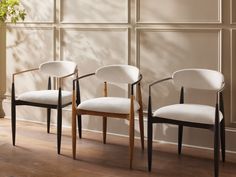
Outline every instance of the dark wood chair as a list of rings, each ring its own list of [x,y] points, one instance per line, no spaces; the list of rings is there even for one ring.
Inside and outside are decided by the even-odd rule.
[[[163,123],[174,124],[178,126],[178,153],[181,154],[182,141],[183,131],[183,126],[208,129],[214,131],[214,173],[215,177],[219,177],[219,149],[220,145],[219,143],[221,138],[222,160],[224,163],[225,159],[225,128],[224,113],[223,96],[222,92],[224,88],[224,77],[220,72],[212,70],[202,69],[183,69],[173,73],[172,77],[167,78],[157,81],[156,81],[149,85],[148,117],[148,168],[151,172],[152,164],[152,151],[153,129],[153,124],[158,123]],[[175,104],[162,107],[153,112],[152,109],[152,96],[151,98],[152,87],[155,85],[168,80],[173,80],[174,85],[181,87],[180,100],[179,104]],[[190,104],[184,102],[184,88],[189,88],[205,90],[210,90],[216,93],[216,102],[215,107],[207,105],[199,104]]]
[[[12,77],[12,93],[11,108],[12,116],[11,114],[12,130],[12,142],[15,147],[16,127],[16,106],[24,105],[31,106],[46,108],[47,110],[47,132],[50,133],[50,119],[51,109],[57,109],[57,151],[60,155],[61,143],[62,121],[62,108],[66,107],[72,103],[72,92],[68,91],[62,90],[62,80],[70,76],[78,77],[77,70],[77,66],[74,62],[64,61],[50,61],[41,64],[38,68],[31,69],[14,73]],[[15,77],[18,75],[29,72],[34,72],[39,70],[41,74],[45,74],[49,75],[48,84],[48,90],[43,90],[31,91],[22,93],[16,97],[15,94]],[[51,77],[57,78],[58,84],[58,90],[51,90]]]

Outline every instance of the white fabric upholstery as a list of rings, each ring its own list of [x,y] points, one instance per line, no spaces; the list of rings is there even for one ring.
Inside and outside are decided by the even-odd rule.
[[[132,83],[138,80],[139,76],[139,70],[137,67],[129,65],[109,65],[97,69],[96,72],[95,71],[97,77],[103,81],[105,81],[117,83]]]
[[[68,61],[47,61],[49,62],[42,63],[39,67],[40,71],[53,77],[61,77],[74,73],[77,66],[76,67],[76,63]]]
[[[30,102],[44,104],[57,105],[58,103],[58,90],[41,90],[39,91],[32,91],[23,93],[18,96],[17,99],[18,100]],[[68,91],[62,91],[62,105],[65,104],[70,103],[72,99],[72,93]]]
[[[158,109],[154,112],[154,116],[157,117],[168,118],[168,119],[184,121],[189,122],[199,123],[208,124],[214,124],[215,122],[215,107],[210,106],[206,105],[190,104],[173,104],[175,105],[171,105],[163,107]],[[221,112],[219,114],[220,121],[222,120],[223,116]]]
[[[172,77],[176,85],[181,86],[188,88],[203,89],[207,90],[211,90],[216,91],[221,89],[224,83],[224,78],[223,74],[217,71],[205,69],[182,69],[184,70],[180,70],[173,73]]]
[[[129,114],[130,112],[130,99],[126,98],[112,97],[101,97],[97,98],[91,99],[84,101],[78,105],[78,109],[93,111],[100,112],[112,113],[125,114]],[[134,100],[134,111],[137,111],[140,107],[137,101]]]

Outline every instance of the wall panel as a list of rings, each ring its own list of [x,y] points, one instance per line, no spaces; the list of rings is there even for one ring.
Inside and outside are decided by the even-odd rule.
[[[221,23],[221,0],[180,0],[176,1],[170,0],[137,0],[137,22],[146,23],[202,23]],[[209,10],[209,6],[210,8],[212,10]]]
[[[25,8],[27,15],[25,20],[24,23],[53,23],[55,18],[55,9],[56,7],[55,0],[42,0],[38,1],[32,0],[22,0],[21,2],[23,7]]]
[[[12,73],[17,72],[24,70],[34,68],[38,68],[39,64],[45,61],[52,60],[54,59],[54,28],[22,28],[8,27],[7,32],[7,43],[6,45],[7,49],[6,53],[7,61],[7,95],[10,95],[12,75]],[[47,85],[47,80],[44,85],[42,83],[46,76],[39,76],[37,72],[33,73],[29,73],[18,76],[16,76],[16,80],[15,84],[17,89],[16,90],[16,94],[17,94],[23,91],[30,90],[45,89]]]
[[[61,0],[61,21],[64,23],[126,23],[128,22],[129,0],[121,0],[117,1],[105,0],[79,0],[75,1],[69,0],[65,1]]]
[[[141,71],[145,77],[143,81],[144,89],[143,88],[144,95],[143,100],[144,98],[145,108],[146,106],[148,95],[148,89],[147,85],[153,81],[156,80],[171,76],[173,72],[179,69],[190,68],[204,68],[217,70],[221,70],[221,29],[149,29],[138,29],[138,35],[139,43],[137,44],[139,49],[137,56],[139,56],[138,60],[139,60]],[[177,103],[179,99],[178,98],[178,92],[175,92],[176,88],[172,88],[169,84],[165,84],[157,88],[157,90],[154,89],[153,93],[154,95],[153,99],[154,105],[158,105],[161,106],[172,103]],[[198,97],[192,95],[190,101],[196,101],[200,102],[202,100]]]

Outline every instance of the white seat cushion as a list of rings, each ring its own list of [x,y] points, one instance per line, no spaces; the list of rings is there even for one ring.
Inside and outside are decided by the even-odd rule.
[[[182,121],[198,123],[209,124],[214,124],[215,122],[215,107],[210,106],[206,105],[192,104],[173,104],[175,105],[171,105],[163,107],[158,109],[154,112],[154,116],[157,117],[167,118],[169,119]],[[219,112],[219,115],[220,121],[222,120],[223,116],[221,112]]]
[[[26,92],[22,94],[20,94],[17,98],[17,100],[25,101],[30,102],[43,104],[56,105],[58,104],[58,90],[41,90],[39,91],[34,91]],[[62,91],[62,105],[66,104],[71,102],[72,98],[72,93],[68,91]]]
[[[98,97],[100,98],[91,99],[84,101],[78,105],[78,109],[86,110],[91,111],[101,112],[112,113],[125,114],[129,114],[130,112],[130,99],[126,98],[112,97]],[[134,111],[137,111],[140,107],[137,101],[134,100]]]

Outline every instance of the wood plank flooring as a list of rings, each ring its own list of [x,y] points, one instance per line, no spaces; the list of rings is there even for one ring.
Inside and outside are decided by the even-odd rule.
[[[57,155],[56,148],[56,130],[53,126],[50,134],[46,134],[46,125],[20,121],[17,121],[17,130],[16,145],[14,148],[11,143],[11,131],[9,119],[0,119],[0,177],[155,177],[213,177],[213,153],[210,151],[188,148],[184,147],[181,156],[177,156],[177,147],[174,145],[154,143],[153,160],[153,169],[150,174],[147,170],[147,164],[146,147],[143,153],[141,149],[140,141],[136,140],[135,145],[133,170],[129,170],[128,138],[117,137],[108,135],[106,146],[102,142],[102,134],[99,133],[83,132],[83,139],[77,141],[77,160],[72,160],[71,139],[71,129],[65,127],[63,131],[61,155]],[[232,155],[226,157],[227,162],[220,165],[220,177],[236,177],[236,158]]]

